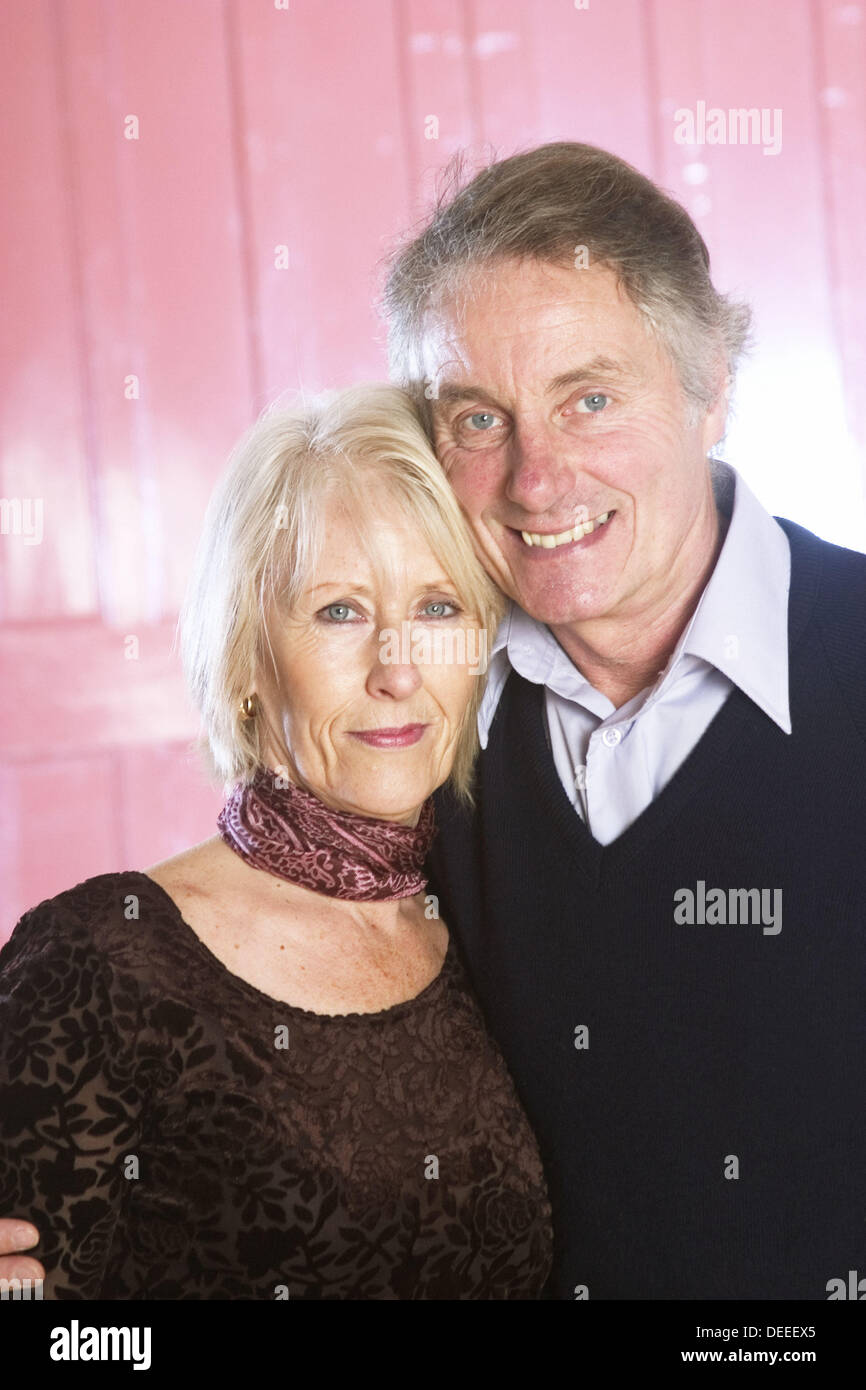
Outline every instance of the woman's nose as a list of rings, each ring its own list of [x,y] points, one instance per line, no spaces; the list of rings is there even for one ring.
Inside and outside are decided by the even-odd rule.
[[[408,652],[394,652],[385,645],[378,650],[367,680],[367,690],[369,694],[380,697],[384,696],[394,699],[407,699],[424,684],[419,671]]]

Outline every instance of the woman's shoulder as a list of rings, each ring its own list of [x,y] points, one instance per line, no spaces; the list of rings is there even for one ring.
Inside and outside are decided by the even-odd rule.
[[[0,950],[0,970],[11,961],[37,956],[47,957],[59,951],[95,952],[107,960],[135,945],[143,917],[152,917],[154,909],[163,913],[170,911],[170,904],[156,884],[140,871],[125,870],[96,875],[37,903],[22,915],[5,945]]]
[[[216,835],[150,867],[146,871],[146,877],[174,899],[177,893],[206,897],[226,879],[226,860],[232,867],[240,865],[238,857],[226,845],[220,836]]]
[[[16,931],[23,926],[57,923],[60,927],[77,922],[85,923],[111,917],[118,904],[122,904],[127,893],[143,876],[136,871],[126,870],[93,876],[40,901],[25,911],[16,926]]]

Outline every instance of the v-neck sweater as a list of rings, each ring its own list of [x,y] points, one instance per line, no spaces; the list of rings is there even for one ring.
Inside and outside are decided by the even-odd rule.
[[[595,841],[563,791],[547,741],[542,687],[510,674],[480,763],[474,813],[438,794],[439,833],[431,859],[432,883],[447,922],[459,935],[475,988],[540,1142],[553,1205],[555,1259],[548,1292],[553,1298],[662,1299],[826,1299],[833,1280],[866,1273],[866,674],[866,556],[824,542],[791,521],[776,518],[790,539],[792,562],[788,617],[792,733],[788,735],[740,690],[735,688],[682,766],[636,821],[606,847]]]

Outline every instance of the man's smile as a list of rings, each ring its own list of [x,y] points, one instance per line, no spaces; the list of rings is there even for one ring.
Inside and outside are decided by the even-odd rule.
[[[509,525],[506,529],[513,536],[522,538],[524,548],[537,548],[541,550],[551,550],[586,542],[589,537],[597,538],[600,532],[616,514],[615,509],[601,513],[595,517],[579,523],[569,529],[556,532],[531,532],[527,530],[519,530]]]
[[[552,549],[568,543],[580,540],[608,522],[609,518],[615,513],[607,511],[598,516],[579,523],[569,530],[557,533],[535,533],[527,531],[521,531],[522,538],[527,546],[539,546],[546,549]]]

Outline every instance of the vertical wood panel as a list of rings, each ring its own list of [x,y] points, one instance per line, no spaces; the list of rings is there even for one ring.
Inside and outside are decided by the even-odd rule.
[[[533,63],[533,8],[520,0],[466,0],[468,17],[471,28],[471,79],[479,105],[479,138],[491,147],[490,153],[497,158],[513,153],[516,148],[539,143],[539,112],[537,78]]]
[[[438,172],[457,151],[475,147],[478,141],[478,113],[473,104],[470,82],[470,41],[463,0],[395,0],[395,14],[401,82],[405,87],[404,131],[412,182],[412,219],[420,218],[436,196]]]
[[[384,375],[383,335],[371,302],[388,239],[405,225],[410,200],[396,36],[390,0],[367,0],[363,5],[337,0],[325,7],[312,0],[294,0],[288,12],[267,5],[235,8],[234,30],[239,45],[252,235],[267,397],[297,386],[306,390]],[[288,246],[288,269],[275,265],[275,247]]]
[[[92,875],[117,870],[122,858],[117,809],[117,783],[112,755],[97,756],[0,768],[0,821],[5,847],[0,941],[5,940],[24,910]]]
[[[0,202],[0,246],[2,250],[3,311],[0,315],[0,495],[8,501],[25,499],[42,508],[43,540],[30,545],[21,534],[0,534],[0,613],[18,620],[91,613],[98,606],[81,385],[80,305],[76,297],[75,266],[69,252],[73,235],[68,182],[71,175],[64,135],[65,112],[60,107],[59,60],[54,7],[45,0],[34,0],[31,4],[8,7],[4,19],[3,98],[9,117],[0,123],[0,161],[4,170],[4,195]]]
[[[221,792],[207,781],[202,765],[186,743],[126,748],[118,754],[119,799],[124,863],[128,867],[142,870],[163,859],[170,857],[216,833],[216,819],[223,800]]]
[[[25,625],[0,629],[0,664],[6,676],[7,697],[0,704],[0,746],[8,759],[33,762],[42,757],[82,755],[88,750],[117,748],[126,744],[172,742],[193,734],[197,722],[191,699],[185,688],[175,644],[176,626],[174,622],[142,627],[134,635],[113,631],[96,622]]]
[[[652,176],[654,172],[650,31],[646,20],[651,9],[646,0],[605,0],[605,4],[591,4],[589,9],[576,9],[572,0],[555,0],[550,5],[534,0],[528,11],[532,18],[531,45],[534,61],[534,85],[539,105],[539,141],[572,140],[607,147]]]
[[[818,96],[822,114],[823,162],[827,191],[832,289],[845,383],[845,400],[849,423],[862,459],[866,460],[866,238],[863,231],[866,214],[866,5],[845,0],[817,0],[815,18]],[[866,466],[864,462],[864,487],[866,483]]]
[[[783,22],[774,0],[708,0],[698,7],[685,0],[666,0],[656,6],[661,108],[661,180],[689,208],[710,246],[716,287],[744,294],[755,307],[756,352],[742,372],[726,453],[772,510],[802,519],[811,529],[851,545],[864,542],[861,480],[844,422],[842,382],[830,300],[828,238],[820,157],[819,118],[814,65],[814,37],[809,0],[789,0]],[[686,108],[696,113],[699,101],[710,108],[781,111],[782,151],[765,156],[762,145],[724,143],[687,146],[674,139],[675,113]],[[834,462],[834,489],[816,487],[814,466],[830,454]]]
[[[233,439],[248,418],[248,372],[226,83],[226,57],[220,7],[201,0],[178,6],[167,0],[151,0],[147,6],[114,6],[83,0],[63,7],[68,73],[69,110],[84,246],[83,280],[103,522],[103,608],[111,621],[153,620],[177,610],[188,570],[191,546],[209,488]],[[140,399],[128,399],[124,382],[132,374],[140,380]],[[139,120],[139,139],[125,139],[126,118]]]

